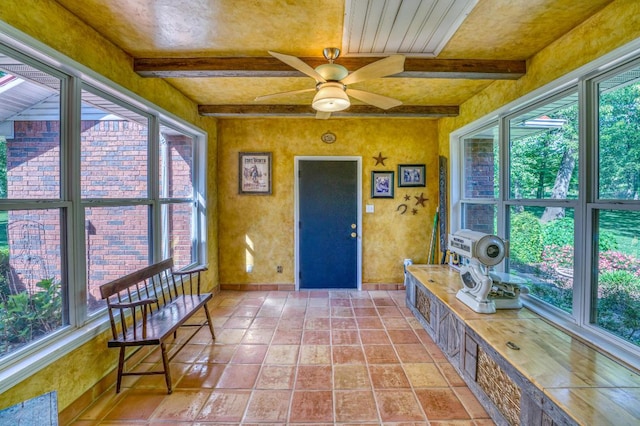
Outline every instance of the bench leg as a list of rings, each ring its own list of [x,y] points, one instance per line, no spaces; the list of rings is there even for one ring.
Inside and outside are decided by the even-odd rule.
[[[120,347],[119,357],[119,361],[117,377],[116,393],[119,393],[121,389],[122,377],[124,368],[125,356],[125,347]]]
[[[208,324],[212,337],[213,340],[215,340],[215,335],[209,310],[208,311],[208,307],[205,303],[203,307],[206,315],[206,316]]]
[[[169,363],[166,348],[164,343],[160,343],[162,358],[164,368],[165,376],[166,383],[168,391],[168,395],[172,393],[172,388],[170,372]]]

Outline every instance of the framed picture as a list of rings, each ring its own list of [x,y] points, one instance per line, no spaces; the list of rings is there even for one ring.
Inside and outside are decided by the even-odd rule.
[[[245,194],[268,195],[272,194],[272,178],[271,165],[272,154],[269,152],[241,152],[239,155],[239,194]]]
[[[425,187],[425,164],[402,164],[398,166],[398,173],[399,177],[398,186],[401,187]]]
[[[371,198],[394,198],[394,171],[372,171],[371,178]]]

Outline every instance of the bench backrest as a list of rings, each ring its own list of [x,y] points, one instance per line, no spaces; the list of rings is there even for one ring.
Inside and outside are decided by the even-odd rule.
[[[101,297],[106,300],[114,339],[118,338],[119,333],[116,324],[116,314],[120,315],[120,331],[124,336],[127,331],[127,323],[125,319],[125,313],[131,313],[134,331],[138,318],[146,322],[146,317],[172,301],[180,295],[193,294],[200,294],[200,272],[207,268],[200,268],[189,271],[173,272],[173,259],[169,258],[136,271],[100,286]],[[134,302],[154,299],[153,303],[139,304]]]

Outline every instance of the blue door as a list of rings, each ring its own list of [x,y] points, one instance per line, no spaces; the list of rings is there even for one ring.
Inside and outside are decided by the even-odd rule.
[[[357,217],[358,207],[358,166],[356,161],[310,160],[300,160],[298,164],[299,176],[299,289],[357,289],[358,241]]]

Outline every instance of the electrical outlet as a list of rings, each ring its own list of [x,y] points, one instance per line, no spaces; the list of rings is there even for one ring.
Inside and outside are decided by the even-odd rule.
[[[277,267],[277,273],[283,273],[283,267],[279,265]]]

